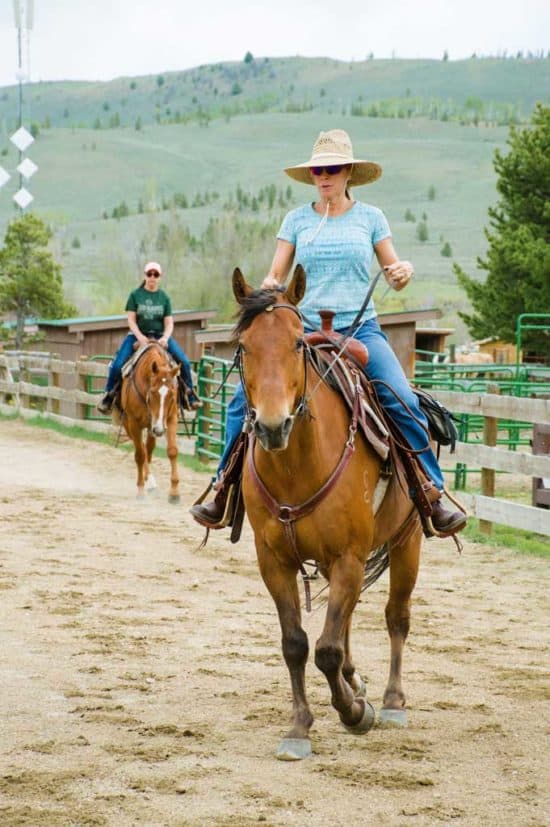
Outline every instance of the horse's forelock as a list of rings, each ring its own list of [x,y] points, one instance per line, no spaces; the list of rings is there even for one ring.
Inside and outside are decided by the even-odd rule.
[[[254,291],[247,297],[243,299],[240,305],[239,317],[233,331],[233,337],[236,341],[241,334],[249,327],[254,319],[268,307],[275,302],[278,294],[284,293],[285,289],[284,287],[273,289],[259,289]]]

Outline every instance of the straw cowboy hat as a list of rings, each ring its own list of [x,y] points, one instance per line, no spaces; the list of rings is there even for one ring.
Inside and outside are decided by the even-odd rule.
[[[314,184],[309,168],[313,167],[351,164],[352,168],[348,186],[357,186],[371,183],[380,177],[383,169],[377,164],[373,162],[354,158],[351,141],[345,130],[335,129],[320,133],[313,147],[311,157],[307,162],[287,168],[283,170],[293,179],[306,184]]]

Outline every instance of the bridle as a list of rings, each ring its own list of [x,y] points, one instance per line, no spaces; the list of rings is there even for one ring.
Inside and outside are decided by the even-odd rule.
[[[239,344],[240,351],[238,362],[239,372],[246,400],[249,437],[248,470],[259,494],[270,514],[281,522],[285,536],[293,552],[303,579],[306,599],[306,611],[311,611],[310,578],[299,555],[296,538],[296,521],[310,514],[321,503],[334,487],[346,468],[355,450],[355,439],[358,423],[361,389],[357,383],[347,440],[343,452],[337,465],[320,489],[301,504],[293,505],[278,502],[272,495],[258,474],[254,458],[256,440],[253,429],[256,413],[250,402],[247,392],[242,363],[242,346]],[[306,394],[307,386],[309,354],[308,346],[304,342],[304,388],[292,417],[309,413]],[[294,305],[281,303],[268,306],[265,310],[270,312],[276,309],[291,309],[302,320],[302,315]]]
[[[244,369],[243,358],[245,354],[242,344],[239,343],[236,350],[234,363],[238,370],[245,398],[246,404],[245,422],[251,428],[256,419],[257,415],[256,409],[251,404],[244,375]],[[306,394],[308,374],[309,352],[307,344],[303,341],[302,345],[304,372],[303,390],[293,411],[289,416],[293,419],[298,416],[309,414]],[[279,309],[288,309],[295,313],[303,325],[303,318],[301,313],[294,305],[285,303],[272,303],[265,308],[263,312],[272,312]]]
[[[152,413],[150,407],[150,403],[152,391],[150,387],[149,387],[144,395],[138,386],[136,380],[136,371],[132,369],[131,378],[131,386],[139,399],[146,409],[147,413],[147,430],[149,434],[152,434]],[[170,384],[167,378],[163,378],[161,387],[166,386],[169,394],[170,391]],[[174,399],[171,397],[166,406],[166,416],[168,413],[170,404],[174,404]],[[160,387],[156,392],[160,393]]]

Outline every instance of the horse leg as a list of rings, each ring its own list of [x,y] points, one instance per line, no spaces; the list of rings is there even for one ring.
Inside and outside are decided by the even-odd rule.
[[[137,470],[137,497],[140,499],[144,497],[144,486],[145,482],[144,467],[145,460],[146,458],[141,429],[134,424],[133,426],[129,428],[129,435],[131,436],[134,446],[134,454]]]
[[[361,675],[357,672],[352,659],[350,642],[351,638],[351,616],[346,627],[344,642],[344,661],[342,667],[342,672],[344,677],[354,692],[356,696],[366,697],[366,684]]]
[[[308,639],[301,625],[301,609],[295,569],[282,567],[275,562],[271,551],[267,548],[264,554],[258,551],[258,558],[261,575],[276,605],[282,633],[282,651],[290,676],[293,701],[293,725],[280,743],[277,753],[278,760],[299,760],[311,756],[311,744],[308,736],[313,720],[305,690],[305,668],[309,652]]]
[[[406,726],[407,720],[405,706],[406,699],[402,686],[402,660],[404,645],[409,631],[411,596],[417,577],[422,536],[421,528],[419,524],[405,542],[390,547],[390,583],[389,596],[385,611],[391,649],[389,678],[383,700],[383,706],[379,717],[381,722],[394,724],[400,726]]]
[[[364,732],[369,730],[374,720],[374,710],[367,700],[357,695],[351,683],[355,671],[352,666],[349,654],[349,643],[351,615],[359,598],[363,576],[364,566],[356,556],[350,554],[336,560],[330,572],[330,593],[324,629],[316,645],[315,662],[319,669],[325,674],[331,690],[331,701],[346,728],[354,732]],[[344,674],[344,665],[346,661],[346,649],[348,680]]]
[[[167,454],[169,458],[171,467],[170,490],[168,499],[169,503],[176,504],[180,502],[179,485],[179,475],[177,459],[178,453],[176,429],[177,429],[177,419],[174,417],[173,421],[170,421],[167,426]]]
[[[155,478],[151,471],[151,466],[153,454],[156,444],[156,440],[154,435],[148,431],[146,441],[144,472],[147,490],[150,491],[156,490],[157,486]]]

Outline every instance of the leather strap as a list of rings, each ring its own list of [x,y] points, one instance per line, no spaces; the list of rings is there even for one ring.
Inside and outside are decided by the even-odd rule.
[[[330,476],[317,492],[299,505],[291,505],[278,502],[269,491],[259,476],[254,459],[254,452],[256,440],[255,436],[251,434],[248,456],[248,469],[259,493],[269,512],[283,524],[284,534],[296,558],[304,583],[306,598],[306,611],[311,612],[311,600],[308,576],[299,554],[297,546],[295,525],[296,521],[311,513],[315,508],[332,490],[345,470],[355,449],[354,445],[359,407],[359,393],[357,392],[355,398],[348,434],[348,438],[343,452],[337,465]]]

